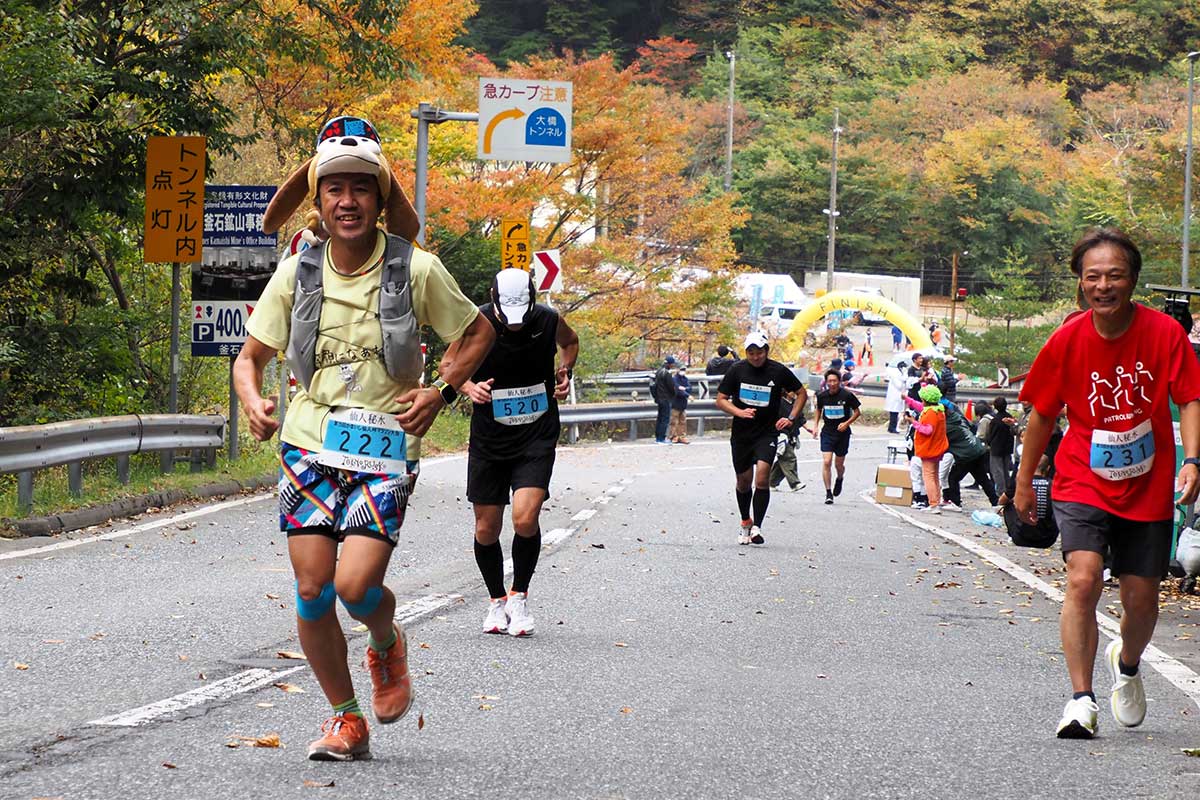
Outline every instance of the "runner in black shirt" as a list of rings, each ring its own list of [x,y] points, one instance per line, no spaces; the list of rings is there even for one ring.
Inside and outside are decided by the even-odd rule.
[[[475,508],[475,557],[491,598],[483,631],[524,637],[533,633],[535,623],[527,608],[528,587],[536,565],[541,544],[539,514],[548,493],[560,429],[557,401],[566,397],[580,344],[576,332],[551,308],[535,303],[535,292],[530,274],[513,268],[498,272],[492,287],[492,302],[479,308],[496,330],[496,344],[462,390],[474,402],[469,445],[467,495]],[[505,591],[502,547],[499,542],[505,506],[512,491],[513,577],[511,592]],[[555,354],[561,349],[560,366],[555,370]],[[445,358],[454,357],[453,346]]]
[[[762,332],[753,332],[745,340],[744,349],[747,357],[731,366],[720,383],[716,403],[718,409],[733,416],[731,428],[731,450],[736,479],[735,493],[741,517],[738,544],[763,544],[761,529],[770,498],[769,477],[776,450],[776,433],[790,428],[806,403],[808,393],[793,372],[781,363],[768,359],[768,339]],[[780,413],[782,395],[797,391],[798,396],[790,416]]]
[[[835,497],[841,494],[845,469],[844,462],[849,446],[851,435],[851,426],[861,415],[859,398],[841,386],[841,377],[835,369],[829,369],[825,375],[826,389],[817,394],[817,417],[822,423],[819,433],[823,464],[822,471],[826,492],[825,504],[832,504]],[[831,489],[831,462],[836,464],[837,477]],[[814,429],[813,438],[819,434]]]

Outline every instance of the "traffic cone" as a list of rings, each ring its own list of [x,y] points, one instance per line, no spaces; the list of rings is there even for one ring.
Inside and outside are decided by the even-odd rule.
[[[867,354],[867,365],[874,367],[873,349],[868,349]]]
[[[964,415],[967,421],[972,422],[974,421],[973,403],[967,401],[965,408]]]

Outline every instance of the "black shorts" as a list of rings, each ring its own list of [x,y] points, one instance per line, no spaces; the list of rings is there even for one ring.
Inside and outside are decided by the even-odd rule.
[[[845,431],[839,433],[836,428],[831,431],[823,428],[820,434],[820,450],[822,453],[831,452],[840,457],[844,457],[848,452],[852,432],[849,428]]]
[[[1103,554],[1108,549],[1112,556],[1111,572],[1115,575],[1127,574],[1151,578],[1166,578],[1171,552],[1172,520],[1145,522],[1126,519],[1099,508],[1080,503],[1054,501],[1054,515],[1060,532],[1064,559],[1069,552],[1076,550],[1090,551]]]
[[[469,452],[468,457],[467,495],[469,502],[484,505],[508,505],[511,492],[523,488],[540,488],[546,491],[547,498],[554,465],[556,452],[552,449],[544,454],[507,459],[495,459]]]
[[[773,464],[776,455],[777,431],[772,431],[753,438],[731,437],[731,444],[732,460],[735,473],[742,473],[753,468],[758,461],[763,461],[769,465]]]

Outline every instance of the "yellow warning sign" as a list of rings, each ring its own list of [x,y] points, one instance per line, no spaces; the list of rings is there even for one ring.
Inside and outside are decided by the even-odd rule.
[[[144,259],[146,263],[161,262],[197,263],[202,259],[206,145],[205,136],[154,136],[147,139],[144,246]]]
[[[531,255],[529,222],[525,219],[502,219],[502,268],[506,269],[513,268],[529,271],[531,267]]]

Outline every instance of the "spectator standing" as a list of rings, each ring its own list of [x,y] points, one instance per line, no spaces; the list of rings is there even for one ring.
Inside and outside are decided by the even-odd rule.
[[[670,418],[676,391],[674,372],[676,361],[674,355],[669,355],[664,358],[664,363],[656,372],[654,380],[654,398],[657,404],[657,414],[655,434],[657,443],[668,444],[667,436],[670,423]]]
[[[672,404],[670,434],[672,443],[688,444],[687,431],[686,411],[690,394],[690,383],[684,367],[680,366],[674,377],[675,387],[675,393]]]
[[[956,357],[952,354],[946,356],[944,360],[944,365],[938,377],[938,383],[944,399],[948,400],[953,403],[956,402],[956,389],[958,381],[958,377],[954,370],[956,363]]]
[[[718,346],[715,356],[708,361],[705,371],[707,376],[723,376],[735,362],[734,356],[730,355],[730,349],[723,344]]]

